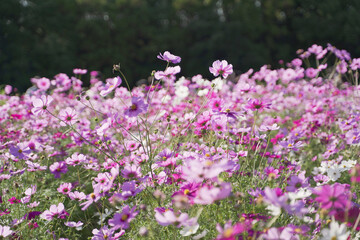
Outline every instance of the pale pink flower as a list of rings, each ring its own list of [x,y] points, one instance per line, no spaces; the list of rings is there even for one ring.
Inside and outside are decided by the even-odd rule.
[[[229,63],[225,60],[219,61],[221,60],[217,60],[213,62],[212,67],[209,67],[209,71],[216,77],[220,75],[224,78],[225,78],[229,77],[227,76],[233,73],[233,68],[232,64],[227,64]]]
[[[45,91],[48,90],[51,84],[49,79],[44,77],[39,79],[36,82],[37,87],[41,90]]]
[[[54,99],[50,96],[48,96],[42,95],[40,98],[34,99],[32,103],[34,107],[32,110],[31,110],[34,115],[40,115],[47,111],[47,109],[50,104],[53,100]]]

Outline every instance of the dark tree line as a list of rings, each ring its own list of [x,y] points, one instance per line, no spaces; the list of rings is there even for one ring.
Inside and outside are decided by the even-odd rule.
[[[200,73],[209,78],[208,67],[215,59],[225,59],[232,63],[237,71],[244,71],[250,68],[257,68],[264,64],[276,66],[279,59],[289,60],[293,58],[297,49],[306,48],[315,43],[325,46],[327,42],[350,51],[354,57],[360,57],[360,1],[355,0],[215,0],[32,0],[0,0],[0,84],[11,84],[23,91],[29,86],[31,77],[40,76],[51,78],[60,71],[71,75],[73,68],[83,68],[101,71],[104,78],[113,76],[112,65],[118,62],[132,84],[141,78],[145,78],[155,69],[163,69],[163,64],[155,57],[158,53],[167,50],[182,57],[182,75],[189,76]]]

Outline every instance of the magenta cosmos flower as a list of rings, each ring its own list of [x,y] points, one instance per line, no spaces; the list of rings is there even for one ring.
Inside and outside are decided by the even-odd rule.
[[[47,96],[43,95],[39,98],[41,99],[37,99],[33,100],[32,105],[33,103],[34,108],[31,110],[34,115],[40,115],[44,113],[47,109],[50,104],[53,100],[54,99],[50,96]]]
[[[156,57],[159,59],[176,64],[180,62],[181,60],[182,59],[178,56],[176,56],[172,54],[168,51],[165,51],[164,54],[158,53],[160,54]]]
[[[125,110],[124,114],[130,117],[135,117],[141,113],[146,112],[148,107],[148,104],[145,103],[142,98],[138,97],[132,97],[132,105],[126,110]]]
[[[271,103],[266,102],[262,100],[256,99],[249,99],[248,103],[245,106],[246,109],[251,109],[249,110],[261,112],[266,108],[269,109],[271,105]]]
[[[314,194],[318,195],[315,200],[321,204],[321,208],[326,209],[334,208],[343,209],[350,203],[348,197],[347,191],[344,185],[337,183],[333,184],[335,185],[326,185],[322,186],[319,190],[315,190]]]
[[[114,77],[116,78],[107,79],[107,82],[104,88],[100,93],[101,96],[103,97],[107,95],[116,88],[122,83],[122,81],[120,77]]]
[[[212,67],[209,67],[209,71],[216,77],[219,75],[220,75],[224,78],[225,78],[229,77],[227,76],[233,73],[233,68],[232,64],[227,64],[229,63],[225,60],[219,61],[221,60],[215,60],[217,61],[213,62]]]

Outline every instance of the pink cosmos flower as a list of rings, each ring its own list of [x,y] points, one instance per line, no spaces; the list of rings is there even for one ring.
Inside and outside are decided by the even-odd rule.
[[[92,203],[96,202],[100,199],[100,195],[97,193],[96,192],[89,194],[86,198],[85,200],[88,200],[80,204],[80,206],[84,206],[80,209],[83,211],[87,209]]]
[[[37,189],[37,186],[36,185],[32,185],[30,189],[29,187],[25,192],[25,195],[30,196],[36,193]]]
[[[9,95],[12,91],[12,89],[13,89],[11,85],[6,85],[4,89],[5,93],[5,94]]]
[[[12,198],[8,199],[8,201],[11,205],[14,204],[20,203],[21,201],[15,197],[10,197]]]
[[[49,79],[44,77],[39,79],[36,82],[37,87],[41,90],[45,91],[48,90],[51,84]]]
[[[59,192],[63,194],[68,195],[70,192],[72,188],[72,184],[70,183],[63,183],[57,188],[58,192]]]
[[[74,200],[81,201],[85,199],[86,199],[86,197],[85,193],[76,191],[75,192],[71,192],[67,195],[71,198],[70,199]]]
[[[216,228],[219,233],[219,234],[216,239],[219,240],[233,240],[238,239],[237,236],[247,230],[246,224],[247,226],[251,226],[251,223],[247,221],[248,222],[242,223],[237,223],[234,225],[233,226],[231,221],[229,221],[225,223],[224,227],[220,227],[222,226],[219,224],[216,225]]]
[[[126,165],[122,171],[121,172],[123,177],[129,179],[138,178],[142,176],[141,173],[141,168],[139,166],[133,165]]]
[[[317,196],[315,200],[321,204],[321,208],[326,209],[334,208],[335,209],[345,209],[348,205],[349,207],[349,198],[347,192],[348,192],[343,184],[336,183],[332,185],[325,185],[315,190],[314,192]]]
[[[178,56],[176,56],[172,54],[168,51],[165,51],[163,54],[159,53],[160,54],[156,57],[159,59],[176,64],[180,62],[181,60],[182,59]]]
[[[81,163],[86,162],[86,156],[82,154],[77,153],[73,153],[70,157],[65,160],[66,164],[73,166],[79,165]]]
[[[249,110],[261,112],[264,111],[265,108],[269,109],[271,105],[272,104],[265,101],[257,99],[250,99],[245,107],[247,109],[251,109]]]
[[[5,237],[6,237],[12,234],[13,233],[12,229],[11,231],[9,226],[4,226],[0,225],[0,236]]]
[[[213,117],[211,122],[212,128],[215,132],[221,132],[223,133],[227,131],[227,123],[228,125],[227,117],[223,115],[220,115]]]
[[[176,79],[175,75],[179,73],[181,70],[180,66],[177,66],[173,67],[169,67],[164,71],[157,71],[154,76],[156,80],[164,79],[162,80],[167,81],[171,82],[175,80]]]
[[[81,221],[75,222],[71,221],[69,222],[65,222],[64,225],[70,227],[74,227],[78,228],[84,225],[83,224]]]
[[[148,103],[147,105],[141,97],[132,97],[132,105],[126,110],[125,110],[124,114],[130,117],[135,117],[142,113],[146,112],[148,108]]]
[[[297,75],[295,71],[296,70],[294,70],[290,68],[282,72],[281,77],[281,79],[282,83],[287,84],[291,81],[295,79],[296,79]]]
[[[76,74],[83,75],[87,73],[87,70],[85,69],[75,68],[74,70],[73,68],[73,73]]]
[[[47,111],[46,110],[50,104],[53,100],[54,99],[50,96],[41,95],[40,99],[34,99],[32,103],[34,107],[31,111],[32,111],[33,114],[37,116],[42,114]]]
[[[107,82],[103,90],[101,90],[100,95],[103,97],[107,95],[120,85],[122,83],[122,79],[119,77],[114,77],[116,78],[107,79]]]
[[[53,174],[54,174],[55,179],[56,178],[60,178],[61,177],[61,173],[63,173],[63,174],[67,172],[68,171],[66,163],[63,161],[59,161],[61,162],[56,162],[52,164],[49,168],[50,172]]]
[[[305,75],[309,78],[313,78],[317,76],[315,75],[317,75],[319,71],[317,69],[311,68],[307,68],[305,72]]]
[[[75,110],[69,107],[66,108],[60,111],[59,116],[59,117],[62,121],[60,123],[61,126],[73,125],[77,120],[77,116]]]
[[[68,214],[65,210],[63,203],[59,203],[58,205],[51,205],[49,210],[46,210],[39,216],[43,219],[50,221],[55,217],[59,218],[64,219]]]
[[[120,238],[121,236],[125,234],[125,230],[120,230],[120,232],[115,234],[115,230],[111,228],[110,229],[106,226],[105,226],[99,229],[93,229],[92,232],[94,234],[91,240],[116,240]]]
[[[352,63],[350,65],[351,69],[355,71],[355,70],[360,69],[360,58],[354,58],[353,60],[352,58]]]
[[[231,183],[224,182],[222,183],[221,183],[219,187],[207,186],[209,185],[204,186],[198,190],[197,195],[194,200],[194,203],[199,204],[208,205],[206,204],[211,204],[216,201],[219,200],[226,198],[231,194],[232,186],[231,188]]]
[[[129,228],[130,225],[129,224],[136,216],[139,212],[134,210],[137,208],[136,207],[135,205],[131,210],[130,208],[127,204],[122,210],[122,212],[120,213],[115,213],[114,217],[108,221],[109,225],[113,227],[111,228],[115,230],[122,228],[120,229],[125,229]]]
[[[264,170],[265,173],[268,177],[268,179],[277,179],[279,176],[280,178],[279,171],[278,169],[274,169],[273,167],[269,166],[270,167],[266,167]]]
[[[261,235],[261,238],[259,239],[270,240],[298,240],[300,239],[298,235],[294,234],[293,233],[292,229],[289,227],[287,227],[283,229],[282,230],[274,227],[272,228],[270,228],[265,234]]]
[[[219,61],[221,60],[217,60],[213,62],[212,67],[209,67],[209,71],[216,77],[220,75],[224,78],[225,78],[229,77],[227,76],[233,73],[233,68],[232,64],[227,64],[229,63],[225,60]]]
[[[189,217],[187,213],[180,213],[180,212],[175,214],[173,210],[171,209],[167,209],[163,210],[160,208],[155,208],[155,218],[158,223],[162,226],[174,225],[177,227],[185,226],[189,224],[186,223],[189,221]]]

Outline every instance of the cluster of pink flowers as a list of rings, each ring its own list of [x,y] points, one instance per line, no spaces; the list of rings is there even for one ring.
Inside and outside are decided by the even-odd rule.
[[[278,70],[263,66],[257,71],[251,69],[237,77],[233,73],[233,66],[225,60],[215,60],[209,70],[216,79],[205,79],[200,74],[191,78],[179,77],[180,66],[168,66],[181,63],[181,58],[167,51],[157,57],[167,63],[166,69],[154,72],[152,85],[135,87],[130,91],[123,86],[126,78],[114,77],[101,81],[97,73],[92,72],[90,89],[83,89],[80,77],[88,72],[84,69],[74,69],[75,77],[60,73],[52,79],[44,78],[32,79],[34,91],[19,97],[6,85],[4,95],[0,95],[0,159],[0,183],[4,186],[0,196],[0,216],[5,219],[0,227],[0,237],[25,237],[20,228],[34,234],[37,228],[44,229],[50,226],[47,233],[56,239],[74,239],[74,233],[94,240],[105,239],[133,238],[136,231],[142,236],[152,236],[146,225],[163,234],[171,232],[185,237],[227,239],[280,239],[289,240],[305,238],[330,239],[356,239],[356,231],[360,231],[359,220],[360,208],[357,202],[360,178],[359,156],[360,126],[359,87],[345,82],[336,82],[332,80],[360,68],[360,58],[351,59],[349,53],[329,45],[325,48],[315,45],[299,52],[299,56]],[[335,68],[321,63],[314,67],[304,66],[307,58],[321,60],[332,54],[339,60]],[[234,81],[226,81],[230,75]],[[58,230],[69,227],[69,231]]]

